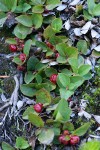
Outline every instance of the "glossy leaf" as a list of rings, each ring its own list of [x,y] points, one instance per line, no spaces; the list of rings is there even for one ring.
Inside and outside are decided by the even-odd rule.
[[[39,127],[44,127],[44,123],[40,116],[39,116],[35,114],[32,114],[32,113],[28,115],[28,118],[29,120],[34,126]]]
[[[27,85],[24,84],[20,86],[20,89],[23,94],[27,96],[32,97],[36,94],[36,90]]]
[[[67,75],[63,73],[59,73],[57,78],[57,82],[59,86],[67,88],[68,87],[70,83],[70,79],[68,75],[67,77]]]
[[[43,129],[40,134],[39,133],[38,139],[40,142],[41,143],[47,145],[51,145],[49,144],[53,141],[54,137],[54,133],[52,129]]]
[[[91,67],[90,65],[81,65],[78,70],[78,73],[82,76],[86,75],[89,71],[90,71]]]
[[[30,16],[26,15],[21,15],[15,18],[18,22],[27,27],[32,27],[32,21]]]
[[[24,80],[26,84],[27,82],[27,84],[30,83],[35,77],[35,76],[31,71],[27,71],[29,72],[26,72]]]
[[[29,27],[26,27],[20,24],[19,24],[14,28],[14,32],[15,36],[16,36],[20,39],[25,39],[27,35],[31,33],[31,31]]]
[[[61,99],[59,102],[57,107],[54,113],[55,119],[56,121],[61,122],[66,122],[70,119],[71,111],[71,110],[68,106],[68,104],[66,100],[65,99]]]
[[[51,103],[51,97],[49,92],[45,89],[39,89],[41,90],[37,91],[36,96],[36,101],[37,103],[41,103],[47,105]]]
[[[32,40],[27,40],[25,43],[23,51],[25,55],[26,54],[27,57],[29,54],[32,42]]]
[[[62,20],[59,18],[57,18],[53,20],[51,25],[54,31],[59,32],[62,28]]]
[[[100,16],[100,3],[96,5],[93,10],[93,15],[96,16]]]
[[[36,29],[41,27],[43,20],[43,18],[41,14],[35,13],[34,13],[31,18],[32,19],[32,23],[33,25]]]
[[[47,4],[46,8],[47,10],[51,10],[58,6],[60,4],[60,0],[47,0],[47,1],[46,5]]]
[[[33,106],[29,106],[31,107],[27,107],[27,108],[23,114],[22,118],[23,116],[23,119],[28,120],[28,115],[32,113],[35,114],[36,114],[35,110],[34,110]]]
[[[35,13],[43,13],[44,9],[42,5],[36,5],[38,6],[34,6],[32,9],[32,12]]]
[[[16,147],[19,149],[25,149],[29,147],[29,145],[27,141],[23,138],[21,137],[17,137],[16,142]]]
[[[2,150],[14,150],[16,149],[12,147],[12,146],[5,142],[2,142]]]
[[[85,134],[90,127],[91,124],[89,122],[87,123],[86,123],[74,131],[72,134],[75,135],[81,136]]]

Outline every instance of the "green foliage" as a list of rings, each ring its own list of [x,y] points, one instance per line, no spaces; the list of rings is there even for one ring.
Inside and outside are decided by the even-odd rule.
[[[59,122],[67,122],[70,118],[71,110],[68,106],[68,104],[66,100],[62,99],[59,101],[59,102],[57,107],[54,113],[55,120]]]
[[[62,20],[59,18],[57,18],[53,20],[51,26],[52,27],[54,31],[59,32],[62,28]]]
[[[30,113],[28,116],[29,121],[34,125],[37,127],[44,127],[44,123],[40,116],[39,116],[35,114]]]
[[[96,4],[95,1],[96,0],[87,0],[88,7],[88,11],[84,10],[83,13],[84,13],[84,17],[89,20],[92,20],[93,16],[100,16],[100,4]]]
[[[44,129],[46,128],[42,129],[39,135],[38,134],[38,139],[40,142],[40,143],[48,145],[53,141],[54,137],[54,133],[52,129]]]
[[[81,136],[85,134],[90,127],[91,124],[89,122],[87,123],[86,123],[74,131],[72,134],[75,135]]]
[[[2,142],[2,150],[15,150],[12,146],[5,142]]]
[[[24,54],[26,54],[27,57],[29,55],[30,47],[31,49],[32,40],[27,40],[25,43],[25,45],[23,50]]]
[[[43,105],[42,113],[37,113],[34,109],[33,105],[27,107],[23,114],[23,119],[28,120],[35,128],[35,134],[40,144],[49,145],[52,143],[58,142],[57,140],[62,130],[68,129],[72,134],[80,136],[84,135],[90,127],[90,122],[87,123],[75,130],[75,128],[70,119],[72,111],[67,102],[68,98],[72,96],[77,89],[87,80],[91,79],[91,66],[84,64],[84,56],[87,52],[88,47],[88,43],[84,40],[79,40],[75,48],[69,38],[62,34],[63,28],[63,22],[60,17],[60,13],[53,15],[52,13],[45,17],[45,11],[57,10],[56,8],[62,2],[59,0],[32,0],[28,1],[20,0],[0,0],[0,27],[4,27],[3,26],[8,16],[9,12],[15,14],[15,22],[14,27],[13,34],[22,41],[21,39],[25,39],[24,42],[24,46],[22,50],[18,50],[18,55],[13,58],[13,62],[17,65],[24,66],[26,70],[23,72],[24,78],[25,83],[20,86],[21,93],[33,100],[37,103],[42,103]],[[83,10],[84,15],[87,19],[91,20],[95,16],[100,16],[100,4],[96,4],[93,0],[92,1],[88,0],[87,2],[88,6],[88,10]],[[28,149],[29,145],[27,141],[21,137],[16,138],[16,149]],[[4,142],[3,142],[1,147],[5,150],[15,150],[11,146]],[[17,45],[16,40],[12,38],[8,38],[5,43],[12,44],[16,44],[19,48],[21,44]],[[20,53],[24,53],[27,57],[25,61],[23,62],[20,60],[19,55]],[[49,79],[53,74],[57,74],[57,79],[55,84]],[[77,10],[77,14],[82,12],[82,5],[76,6]],[[55,55],[58,54],[58,56]]]
[[[46,89],[39,89],[41,90],[37,91],[36,96],[36,101],[37,103],[41,103],[45,105],[47,105],[51,103],[51,97],[49,93]]]
[[[79,150],[100,150],[100,142],[95,140],[91,140],[93,141],[90,141],[86,143],[84,143],[84,144],[80,146]]]
[[[16,148],[21,149],[25,149],[29,147],[29,145],[27,141],[23,138],[21,137],[17,137],[16,142]]]

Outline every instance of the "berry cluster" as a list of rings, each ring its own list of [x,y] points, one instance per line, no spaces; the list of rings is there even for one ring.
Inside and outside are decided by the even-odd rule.
[[[13,52],[22,51],[24,47],[24,41],[19,39],[20,38],[13,38],[16,40],[16,44],[10,44],[9,47],[10,51]]]
[[[59,142],[64,145],[69,145],[67,144],[74,145],[78,144],[80,140],[79,136],[74,135],[70,135],[69,131],[67,130],[66,129],[63,133],[63,135],[62,133],[59,137]]]
[[[9,48],[11,52],[15,52],[22,51],[24,47],[24,41],[19,39],[20,38],[13,38],[16,40],[16,44],[11,44],[10,43]],[[19,55],[19,60],[20,58],[21,62],[25,62],[27,57],[26,58],[26,54],[22,53]],[[25,67],[20,65],[18,65],[17,68],[18,70],[23,71],[25,70]]]

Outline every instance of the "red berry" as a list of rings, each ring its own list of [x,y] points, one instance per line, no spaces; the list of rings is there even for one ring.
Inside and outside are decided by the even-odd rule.
[[[71,136],[70,139],[70,143],[71,145],[75,145],[79,143],[80,139],[78,136]]]
[[[17,46],[12,44],[11,45],[10,43],[9,48],[11,52],[16,52],[17,50]]]
[[[22,53],[22,55],[21,53],[19,57],[22,62],[26,60],[26,54]]]
[[[37,104],[36,104],[33,106],[35,111],[38,113],[41,113],[42,112],[43,104],[39,103]]]
[[[18,65],[17,68],[19,71],[24,71],[25,69],[25,67],[23,66]]]
[[[55,55],[57,59],[60,55],[58,54],[60,53],[57,53]]]
[[[54,47],[50,42],[46,42],[46,45],[51,49],[55,48]]]
[[[55,84],[56,84],[57,80],[57,74],[52,74],[50,77],[50,81]]]
[[[69,135],[70,134],[68,130],[64,130],[63,133],[63,135]]]
[[[59,142],[64,145],[68,145],[69,144],[69,140],[66,140],[65,136],[64,135],[60,135],[59,138]]]

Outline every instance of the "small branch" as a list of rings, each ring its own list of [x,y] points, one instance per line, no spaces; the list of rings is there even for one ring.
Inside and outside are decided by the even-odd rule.
[[[10,105],[10,102],[7,103],[0,108],[0,112],[1,111]]]
[[[0,78],[9,78],[11,76],[0,76]]]

